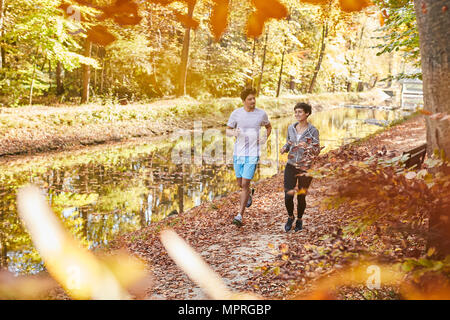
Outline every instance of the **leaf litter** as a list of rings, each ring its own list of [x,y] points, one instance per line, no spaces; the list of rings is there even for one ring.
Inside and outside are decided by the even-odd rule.
[[[287,217],[284,205],[283,172],[257,184],[252,206],[244,213],[244,227],[238,228],[230,223],[237,211],[239,202],[239,192],[234,192],[211,203],[205,203],[186,212],[151,225],[138,231],[121,236],[111,243],[110,249],[125,249],[147,261],[154,280],[153,285],[147,292],[147,298],[176,300],[203,299],[208,298],[177,266],[168,255],[159,238],[159,232],[170,227],[188,243],[224,281],[229,288],[235,291],[248,292],[269,299],[290,299],[302,297],[317,298],[368,299],[367,293],[357,288],[344,286],[334,295],[317,291],[317,282],[334,274],[353,261],[354,256],[374,249],[374,234],[362,234],[356,237],[344,237],[343,230],[346,225],[347,211],[356,210],[350,204],[338,209],[324,208],[323,199],[338,186],[330,178],[314,179],[308,191],[307,206],[303,219],[304,227],[300,233],[285,233],[283,229]],[[322,165],[335,158],[334,166],[350,159],[355,160],[376,154],[386,157],[400,156],[402,151],[414,147],[424,140],[426,131],[423,116],[419,116],[387,130],[359,144],[337,150],[321,156],[318,162]],[[397,239],[391,239],[389,233],[379,235],[383,240],[383,250],[392,250],[394,260],[412,251],[421,252],[423,248],[419,242],[415,248],[400,246]],[[396,296],[392,287],[377,293],[376,298],[388,299]]]

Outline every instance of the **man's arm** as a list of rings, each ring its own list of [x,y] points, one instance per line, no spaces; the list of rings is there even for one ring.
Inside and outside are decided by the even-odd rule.
[[[231,137],[237,137],[239,135],[240,129],[238,128],[233,128],[228,126],[226,130],[226,136]]]
[[[270,123],[267,123],[269,124],[263,126],[266,128],[267,132],[266,136],[259,137],[258,139],[258,143],[261,145],[267,143],[268,140],[272,130],[272,127]]]
[[[272,131],[272,127],[270,123],[269,122],[266,126],[265,124],[265,127],[267,131],[267,140],[268,140],[270,135]]]
[[[234,110],[231,114],[229,119],[227,123],[226,136],[231,137],[237,137],[239,133],[237,126],[237,122],[235,118],[235,112]]]

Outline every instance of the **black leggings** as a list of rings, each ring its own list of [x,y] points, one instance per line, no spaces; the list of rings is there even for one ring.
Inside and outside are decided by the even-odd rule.
[[[306,176],[301,174],[306,172],[296,168],[288,163],[286,166],[284,174],[285,205],[289,216],[293,217],[294,205],[294,198],[295,194],[294,190],[298,180],[298,188],[299,190],[303,189],[307,190],[311,183],[313,177]],[[304,213],[306,206],[306,193],[297,194],[297,213],[298,219],[301,219]]]

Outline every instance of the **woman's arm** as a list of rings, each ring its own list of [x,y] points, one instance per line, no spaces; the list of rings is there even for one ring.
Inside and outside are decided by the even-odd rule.
[[[315,156],[319,155],[319,154],[321,150],[320,145],[319,132],[316,128],[316,131],[315,129],[312,136],[313,138],[312,144],[313,146],[313,151]]]
[[[281,154],[283,154],[289,151],[291,146],[290,143],[289,128],[289,126],[287,130],[287,135],[286,144],[282,147],[281,152]]]

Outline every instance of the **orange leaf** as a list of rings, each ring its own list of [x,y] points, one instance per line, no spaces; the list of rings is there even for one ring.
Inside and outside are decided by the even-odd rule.
[[[108,17],[111,17],[116,14],[123,15],[137,15],[138,11],[138,7],[136,3],[135,3],[131,0],[118,0],[112,5],[101,8]]]
[[[122,25],[137,25],[142,19],[142,17],[135,15],[119,15],[114,17],[114,21],[119,24]]]
[[[300,2],[301,2],[317,5],[321,5],[326,4],[330,1],[328,0],[300,0]]]
[[[106,46],[115,41],[116,37],[109,32],[106,27],[98,25],[93,27],[87,32],[88,36],[87,39],[92,42],[102,46]]]
[[[186,28],[197,29],[199,25],[199,22],[196,20],[192,18],[191,18],[187,15],[176,12],[175,13],[176,17],[178,20],[178,21],[182,23]]]
[[[172,3],[173,2],[175,2],[175,0],[150,0],[150,2],[157,4],[159,4],[163,6],[166,6]]]
[[[264,19],[259,15],[255,12],[249,16],[249,18],[247,24],[247,35],[250,37],[256,38],[260,36],[262,34],[264,26]]]
[[[360,11],[365,8],[373,4],[368,0],[339,0],[339,2],[340,6],[343,11],[348,12]]]
[[[280,245],[279,248],[282,253],[286,253],[288,250],[288,245],[287,245],[283,243],[283,244]]]
[[[252,3],[256,9],[256,12],[253,12],[249,17],[247,25],[247,35],[250,37],[257,37],[261,35],[263,31],[264,25],[266,21],[273,18],[278,19],[282,19],[288,16],[288,11],[286,7],[277,0],[252,0]]]
[[[382,13],[380,13],[379,16],[380,26],[384,26],[385,22],[385,21],[384,17]]]
[[[229,0],[214,0],[215,3],[211,17],[210,26],[211,24],[211,30],[215,37],[216,41],[218,41],[224,32],[228,24],[229,6]]]
[[[277,0],[252,0],[253,5],[257,8],[257,10],[265,20],[267,20],[271,18],[280,19],[287,17],[288,13],[287,8]]]
[[[419,111],[421,114],[428,115],[428,116],[433,114],[431,113],[433,112],[427,111],[429,110],[420,109]]]

